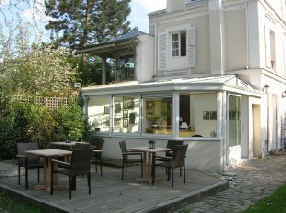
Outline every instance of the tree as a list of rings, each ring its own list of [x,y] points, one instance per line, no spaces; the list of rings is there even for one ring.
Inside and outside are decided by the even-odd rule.
[[[11,59],[5,62],[5,68],[3,73],[0,77],[0,82],[4,91],[8,91],[13,94],[38,95],[68,95],[75,78],[76,70],[69,62],[70,52],[64,48],[53,49],[51,46],[42,46],[40,47],[34,47],[23,55]]]
[[[67,46],[72,49],[82,49],[89,45],[93,45],[105,41],[109,40],[120,34],[126,33],[129,29],[129,23],[127,20],[130,10],[129,4],[131,0],[50,0],[46,2],[46,14],[53,19],[46,25],[46,29],[51,30],[51,39],[54,39],[57,44]]]

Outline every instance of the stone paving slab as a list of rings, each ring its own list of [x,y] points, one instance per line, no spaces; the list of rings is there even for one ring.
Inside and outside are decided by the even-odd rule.
[[[45,203],[60,207],[68,212],[85,213],[89,213],[93,212],[100,213],[107,213],[160,212],[172,212],[171,207],[176,207],[184,202],[199,198],[214,189],[221,190],[228,186],[228,183],[215,176],[210,175],[196,170],[187,170],[187,183],[183,185],[183,177],[179,177],[179,170],[174,174],[175,180],[175,186],[172,190],[170,182],[166,182],[165,169],[159,168],[157,173],[158,177],[165,177],[153,186],[148,184],[143,184],[137,181],[141,170],[137,167],[128,168],[126,180],[122,181],[120,179],[121,170],[117,168],[112,168],[104,167],[104,171],[103,178],[92,170],[92,193],[90,197],[88,194],[87,180],[83,177],[79,177],[77,181],[77,191],[72,192],[72,200],[68,200],[68,190],[59,191],[55,191],[53,197],[47,191],[40,191],[33,189],[36,184],[36,172],[30,172],[29,175],[30,190],[25,190],[23,185],[17,185],[16,167],[11,164],[8,166],[4,163],[0,161],[0,168],[4,167],[8,169],[10,174],[15,175],[3,176],[0,175],[0,187],[18,192],[22,195],[38,201],[39,202]],[[59,183],[62,185],[67,185],[67,178],[64,176],[60,176]],[[24,177],[22,177],[22,183],[24,183]],[[168,209],[164,209],[167,205]]]
[[[282,185],[286,184],[286,153],[280,153],[282,154],[269,156],[265,159],[261,160],[252,160],[247,162],[236,168],[232,168],[228,170],[225,179],[230,181],[230,185],[229,189],[220,192],[214,195],[206,197],[199,202],[190,204],[182,209],[177,210],[176,213],[237,213],[241,212],[257,202],[257,201],[270,195],[278,188]]]

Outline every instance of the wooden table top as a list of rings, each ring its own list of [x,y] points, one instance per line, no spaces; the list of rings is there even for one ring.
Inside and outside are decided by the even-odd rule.
[[[151,149],[148,147],[138,147],[136,148],[131,148],[128,150],[134,151],[145,152],[149,152],[153,153],[158,152],[164,152],[169,151],[172,149],[166,148],[158,148],[160,147],[152,149]]]
[[[34,155],[42,157],[60,157],[70,155],[72,154],[72,151],[57,149],[41,149],[37,150],[29,150],[24,153],[26,153],[32,155]]]
[[[90,144],[86,142],[78,142],[74,141],[68,142],[62,141],[60,142],[53,142],[49,143],[52,145],[65,146],[71,147],[76,145],[77,144]]]

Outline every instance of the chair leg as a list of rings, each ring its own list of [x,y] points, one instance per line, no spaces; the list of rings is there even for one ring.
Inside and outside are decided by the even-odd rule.
[[[21,171],[21,168],[18,164],[18,183],[20,186],[21,182],[21,175],[20,177],[21,173],[20,175]]]
[[[186,182],[186,170],[184,165],[183,169],[184,177],[184,185]]]
[[[121,176],[121,180],[124,180],[124,168],[125,164],[124,166],[124,161],[122,161],[122,169]]]
[[[141,153],[141,160],[140,164],[141,168],[141,178],[143,178],[143,158]]]
[[[29,186],[28,185],[28,162],[26,158],[25,163],[25,189],[27,190]]]
[[[72,189],[70,190],[75,191],[76,191],[77,185],[76,175],[75,177],[74,175],[71,179],[72,183]]]
[[[103,165],[102,156],[100,156],[100,168],[101,176],[103,176]]]
[[[51,168],[51,172],[50,181],[51,181],[50,188],[50,194],[53,195],[54,189],[54,182],[53,184],[54,180],[54,173],[53,175],[54,171],[54,167],[52,164]]]
[[[69,189],[69,200],[71,200],[72,186],[72,181],[73,177],[69,176],[68,175]]]
[[[153,154],[152,159],[152,168],[151,172],[152,176],[152,185],[154,185],[155,181],[156,174],[155,173],[155,156],[156,158],[155,154]]]
[[[37,168],[37,181],[39,185],[40,182],[40,168]]]
[[[91,194],[91,174],[90,171],[87,175],[88,182],[89,194],[90,196]]]
[[[173,168],[171,168],[171,176],[172,188],[174,187],[174,181]]]
[[[171,172],[171,169],[170,168],[166,168],[167,170],[167,181],[171,181],[170,180],[171,173],[170,175]]]

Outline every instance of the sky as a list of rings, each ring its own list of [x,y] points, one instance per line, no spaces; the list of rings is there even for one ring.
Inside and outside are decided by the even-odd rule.
[[[158,10],[167,8],[166,7],[166,1],[168,0],[132,0],[131,3],[131,13],[129,17],[129,19],[131,22],[131,26],[134,27],[138,26],[139,30],[146,32],[150,31],[149,30],[148,15],[148,13]]]
[[[131,28],[138,27],[140,31],[149,32],[148,14],[154,11],[166,8],[166,0],[131,0],[131,13],[128,18],[131,23]],[[21,18],[35,27],[42,32],[46,31],[44,29],[45,24],[48,22],[49,18],[45,16],[44,9],[44,0],[35,0],[36,4],[34,9],[31,7],[24,6],[20,4],[16,5],[21,9],[17,11],[17,15],[21,17]],[[0,0],[0,10],[5,12],[5,7],[9,8],[8,5],[13,4],[19,0]],[[6,18],[9,19],[12,17],[11,14],[15,14],[15,11],[10,11],[6,10]],[[13,25],[13,21],[10,22],[9,25]],[[0,22],[1,25],[1,19]]]

